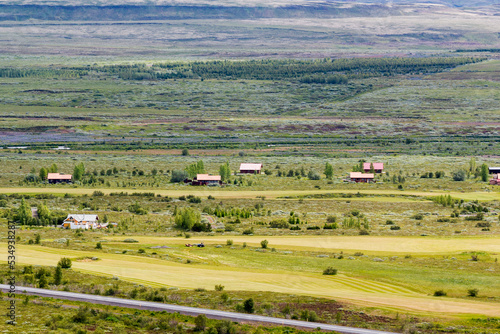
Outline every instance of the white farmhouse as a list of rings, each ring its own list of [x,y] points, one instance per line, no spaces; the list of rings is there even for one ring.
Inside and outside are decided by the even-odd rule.
[[[62,224],[62,228],[77,229],[92,229],[100,227],[98,215],[92,214],[69,214]]]

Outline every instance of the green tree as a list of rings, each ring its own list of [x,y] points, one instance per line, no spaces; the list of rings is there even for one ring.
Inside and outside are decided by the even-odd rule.
[[[24,199],[25,198],[21,198],[21,203],[18,209],[17,208],[16,221],[20,223],[19,224],[23,225],[27,225],[31,223],[32,219],[32,214],[31,209]]]
[[[54,277],[54,284],[56,285],[60,285],[62,283],[62,279],[63,275],[61,266],[59,265],[58,265],[55,270]]]
[[[64,269],[68,269],[71,268],[72,264],[72,263],[71,259],[64,257],[63,258],[62,257],[58,263],[58,267],[59,266]]]
[[[207,321],[207,317],[203,314],[199,314],[195,319],[195,331],[204,331],[206,327]]]
[[[80,181],[83,176],[85,172],[85,168],[83,163],[78,163],[74,168],[73,176],[74,180]]]
[[[39,203],[37,207],[38,218],[42,223],[42,225],[46,225],[50,223],[51,221],[51,213],[45,203]]]
[[[469,172],[475,172],[476,168],[476,161],[474,157],[472,157],[469,163]]]
[[[45,275],[41,275],[39,279],[38,286],[38,287],[43,289],[43,288],[47,287],[48,283]]]
[[[185,156],[189,156],[190,155],[188,149],[186,148],[182,150],[182,155]]]
[[[178,210],[176,215],[175,216],[175,226],[180,229],[187,230],[191,230],[191,229],[195,223],[199,223],[201,220],[201,214],[198,212],[192,209],[193,208],[186,207],[186,208]]]
[[[227,161],[225,164],[221,165],[219,169],[219,173],[221,177],[221,180],[224,182],[228,181],[230,179],[231,173],[230,169],[229,164]]]
[[[43,167],[41,167],[39,172],[39,176],[42,181],[45,181],[47,179],[48,173],[47,169]]]
[[[184,181],[187,177],[188,179],[189,175],[186,171],[178,170],[174,170],[173,172],[172,170],[172,175],[170,181],[170,182],[174,183],[178,183]]]
[[[481,179],[483,182],[487,182],[489,177],[489,169],[487,165],[486,164],[482,164],[481,167]]]
[[[374,173],[375,172],[373,163],[370,163],[370,173]]]
[[[49,173],[56,173],[58,172],[58,168],[56,164],[55,163],[51,165],[48,170]]]
[[[262,240],[261,242],[261,246],[264,250],[265,249],[268,247],[268,241],[266,240]]]
[[[254,313],[254,302],[252,298],[250,298],[244,301],[244,309],[246,313]]]
[[[333,166],[327,162],[325,165],[325,169],[324,173],[326,177],[326,178],[331,180],[333,176]]]
[[[203,174],[205,173],[205,169],[204,164],[202,160],[199,161],[188,166],[185,169],[188,174],[188,175],[190,178],[194,178],[197,174]]]

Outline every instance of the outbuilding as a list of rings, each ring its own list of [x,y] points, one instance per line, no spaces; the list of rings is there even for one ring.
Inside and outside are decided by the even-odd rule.
[[[363,170],[366,172],[370,172],[371,168],[371,165],[373,165],[373,169],[375,173],[382,173],[384,168],[384,164],[382,163],[372,163],[366,162],[364,163],[363,164]]]
[[[358,183],[369,183],[374,182],[374,174],[372,173],[350,172],[350,181]]]
[[[264,165],[257,163],[241,163],[240,166],[240,173],[247,174],[260,174],[262,169],[262,166]]]
[[[71,183],[72,181],[72,176],[71,174],[55,173],[48,173],[47,177],[47,181],[52,184],[61,183]]]
[[[197,174],[197,175],[193,180],[191,184],[194,185],[218,185],[222,184],[221,176],[219,175],[199,174]]]

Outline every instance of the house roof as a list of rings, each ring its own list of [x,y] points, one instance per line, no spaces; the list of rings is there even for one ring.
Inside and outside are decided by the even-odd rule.
[[[261,170],[262,166],[262,164],[254,163],[241,163],[240,166],[240,170]]]
[[[49,180],[53,179],[60,180],[70,180],[72,179],[72,175],[71,174],[55,173],[48,173],[47,178]]]
[[[196,179],[198,181],[221,181],[221,176],[219,175],[200,174],[199,174],[197,174]]]
[[[77,221],[80,222],[84,221],[89,222],[94,222],[98,220],[98,215],[92,214],[68,214],[67,219],[66,217],[65,221],[70,219],[72,218]]]
[[[372,179],[374,178],[374,174],[372,173],[368,173],[354,172],[350,172],[350,178],[367,178],[365,179],[372,178]]]
[[[384,168],[384,164],[382,163],[373,163],[373,166],[374,170],[383,170]],[[371,166],[370,167],[371,163],[367,162],[366,161],[363,165],[363,169],[365,170],[369,170]]]

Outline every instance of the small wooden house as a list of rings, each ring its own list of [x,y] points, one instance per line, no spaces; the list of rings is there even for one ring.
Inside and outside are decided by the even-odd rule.
[[[373,163],[366,162],[364,163],[363,164],[363,170],[366,172],[370,172],[371,168],[372,163],[373,164],[373,169],[375,173],[382,173],[384,168],[384,164],[382,163]]]
[[[47,177],[47,181],[52,184],[61,183],[71,183],[72,181],[72,176],[71,174],[55,173],[48,173]]]
[[[216,185],[221,185],[222,183],[221,176],[219,175],[199,174],[198,173],[191,183],[193,185],[207,185],[211,186]]]
[[[70,229],[91,229],[100,228],[99,220],[98,215],[92,214],[69,214],[63,222],[62,227]]]
[[[369,183],[374,182],[374,174],[370,173],[352,172],[350,174],[350,181],[358,183]]]
[[[240,171],[238,172],[245,174],[260,174],[262,169],[262,166],[264,165],[257,163],[241,163],[240,166]]]

